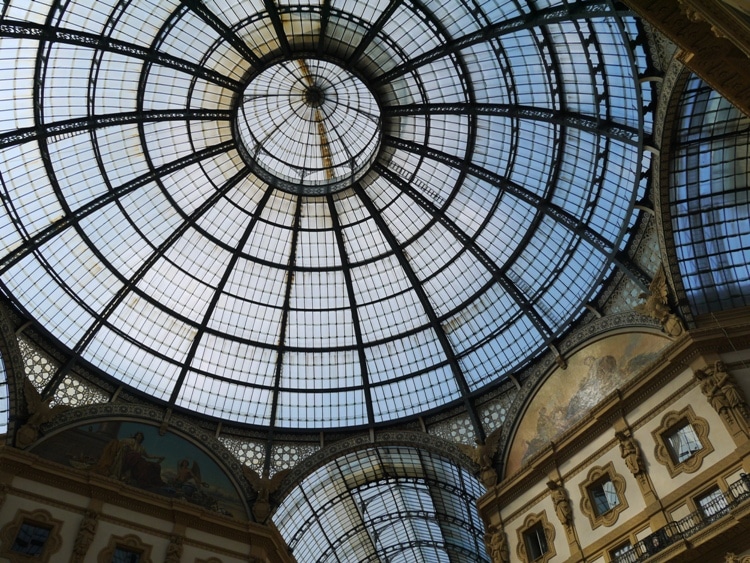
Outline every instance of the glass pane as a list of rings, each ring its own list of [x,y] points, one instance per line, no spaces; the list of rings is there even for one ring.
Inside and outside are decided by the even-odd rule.
[[[590,490],[595,510],[598,515],[604,514],[619,504],[619,499],[614,484],[608,479],[593,486]]]
[[[139,552],[134,551],[120,547],[116,547],[111,563],[139,563],[141,555]]]
[[[21,525],[10,551],[33,557],[41,555],[44,550],[44,545],[50,535],[51,529],[25,522]]]
[[[686,424],[667,436],[667,441],[672,455],[675,462],[680,463],[688,459],[702,449],[702,445],[694,429],[690,424]]]
[[[705,518],[712,520],[721,516],[726,513],[728,506],[725,496],[719,488],[716,488],[709,493],[697,499],[697,503],[701,512]]]

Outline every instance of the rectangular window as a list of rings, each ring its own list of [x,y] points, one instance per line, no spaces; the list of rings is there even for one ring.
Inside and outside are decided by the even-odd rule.
[[[541,558],[547,553],[548,549],[545,533],[541,522],[538,522],[524,532],[524,540],[526,545],[528,557],[530,561],[535,561]]]
[[[28,522],[23,522],[18,532],[10,551],[32,557],[37,557],[43,554],[45,544],[51,533],[51,528],[36,525]]]
[[[722,517],[728,512],[728,504],[725,496],[720,489],[716,487],[700,497],[696,498],[695,501],[704,520],[710,522]]]
[[[665,436],[672,458],[675,463],[681,463],[694,455],[703,448],[698,436],[689,422],[685,421],[681,421],[678,425]]]
[[[141,555],[140,552],[135,551],[117,546],[115,550],[112,559],[111,563],[139,563]]]
[[[634,563],[638,560],[637,554],[630,542],[628,542],[614,549],[610,553],[611,561],[614,563]]]
[[[598,517],[605,514],[620,504],[620,503],[614,483],[606,476],[590,486],[589,491],[594,509]]]

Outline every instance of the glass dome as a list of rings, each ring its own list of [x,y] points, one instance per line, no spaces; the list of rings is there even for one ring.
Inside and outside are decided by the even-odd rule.
[[[647,66],[635,23],[615,2],[420,0],[245,1],[227,0],[39,0],[3,3],[0,133],[1,219],[0,284],[19,310],[82,365],[170,406],[235,423],[307,430],[381,425],[458,405],[470,409],[475,396],[526,366],[565,333],[600,289],[626,244],[635,201],[642,193],[644,120],[638,70]]]

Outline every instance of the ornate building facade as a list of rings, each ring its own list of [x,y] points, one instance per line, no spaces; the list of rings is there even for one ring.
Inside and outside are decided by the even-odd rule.
[[[750,16],[740,1],[498,2],[401,0],[336,2],[98,0],[8,1],[0,9],[3,99],[0,105],[0,349],[3,376],[0,391],[0,561],[333,562],[529,562],[750,561],[750,542],[743,533],[750,513],[750,99]]]

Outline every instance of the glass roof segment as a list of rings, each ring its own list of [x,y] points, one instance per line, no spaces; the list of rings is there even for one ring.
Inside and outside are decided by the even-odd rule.
[[[376,155],[380,141],[380,113],[376,100],[361,80],[342,67],[324,60],[296,59],[272,65],[252,79],[243,93],[236,120],[238,147],[256,175],[276,187],[304,195],[320,195],[349,187],[367,172]]]
[[[672,224],[682,280],[691,308],[696,315],[750,305],[750,270],[747,264],[750,257],[750,205],[748,180],[750,176],[750,119],[695,75],[687,81],[678,112],[679,126],[671,165],[670,196]]]
[[[642,189],[644,127],[650,128],[639,79],[648,66],[634,20],[613,2],[334,1],[330,3],[122,0],[33,3],[11,0],[2,8],[0,135],[0,286],[21,310],[84,364],[171,405],[231,422],[309,430],[382,424],[460,404],[470,410],[473,396],[524,367],[571,326],[610,270],[613,257],[626,244],[634,203]]]
[[[321,467],[305,478],[282,502],[272,518],[299,563],[311,561],[486,562],[490,560],[485,550],[483,535],[484,528],[475,505],[476,499],[484,493],[484,488],[468,471],[439,456],[407,447],[380,447],[350,453]]]

